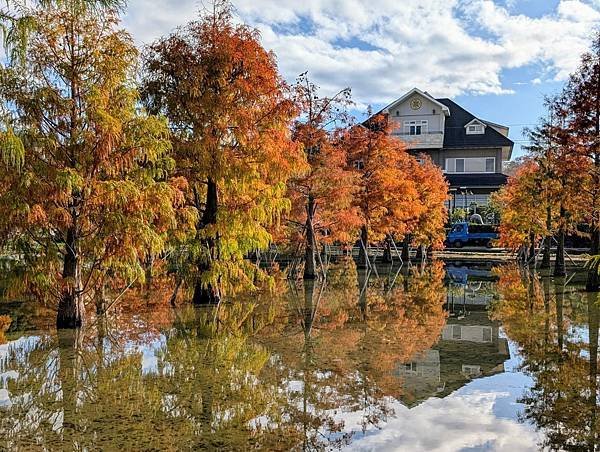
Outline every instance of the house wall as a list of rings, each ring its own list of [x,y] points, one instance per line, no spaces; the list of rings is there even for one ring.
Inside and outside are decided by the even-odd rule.
[[[446,162],[446,158],[459,158],[482,157],[495,157],[496,173],[502,173],[503,161],[503,153],[501,148],[491,148],[485,149],[451,149],[415,150],[411,152],[415,155],[422,153],[429,155],[435,164],[445,170]]]
[[[403,125],[404,121],[421,120],[428,120],[428,132],[444,132],[445,117],[440,106],[434,103],[425,97],[415,94],[401,103],[393,105],[388,109],[390,119],[400,125],[399,131],[403,131]],[[410,106],[410,100],[417,96],[422,102],[422,107],[418,110],[413,110]]]
[[[392,130],[392,135],[396,135],[402,139],[410,149],[437,149],[442,148],[444,138],[445,116],[442,106],[434,102],[430,99],[417,93],[415,93],[402,101],[398,102],[387,108],[388,117]],[[427,121],[427,128],[426,132],[420,135],[407,135],[407,130],[404,123],[409,121]],[[417,110],[412,110],[410,103],[415,98],[421,99],[421,107]]]

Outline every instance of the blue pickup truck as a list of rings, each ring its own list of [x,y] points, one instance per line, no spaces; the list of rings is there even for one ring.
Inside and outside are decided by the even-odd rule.
[[[450,247],[460,248],[464,246],[485,246],[489,248],[493,247],[493,241],[499,238],[497,227],[493,225],[485,225],[462,222],[453,225],[446,238],[446,245]]]

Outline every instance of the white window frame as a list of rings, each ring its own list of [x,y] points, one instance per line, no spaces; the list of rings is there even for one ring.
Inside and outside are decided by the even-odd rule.
[[[410,121],[404,121],[404,135],[417,136],[424,135],[428,133],[428,120],[412,120]]]
[[[458,157],[454,158],[447,158],[445,164],[445,172],[449,174],[492,174],[496,173],[496,157]],[[477,171],[467,170],[468,166],[468,162],[474,160],[483,160],[484,171]],[[464,171],[456,171],[456,160],[460,160],[464,161]],[[493,171],[487,171],[487,164],[488,160],[493,160]]]
[[[471,125],[467,126],[467,134],[470,135],[480,134],[484,134],[484,128],[482,125],[474,124],[475,125]]]
[[[486,125],[478,120],[475,119],[465,125],[467,135],[477,135],[484,134]]]

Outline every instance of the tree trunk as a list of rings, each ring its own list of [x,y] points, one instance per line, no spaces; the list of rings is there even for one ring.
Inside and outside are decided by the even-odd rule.
[[[368,230],[366,225],[363,225],[361,229],[361,233],[360,237],[362,242],[359,248],[359,268],[368,268]]]
[[[305,262],[303,279],[307,280],[314,279],[317,277],[316,249],[315,244],[316,243],[314,229],[314,224],[315,204],[313,196],[309,194],[306,210],[307,210],[306,231]]]
[[[565,230],[564,221],[566,213],[564,208],[561,204],[560,211],[560,225],[557,239],[558,241],[557,245],[555,261],[554,276],[566,276],[565,259]]]
[[[218,201],[217,183],[209,178],[207,182],[207,189],[205,209],[199,225],[199,231],[207,227],[207,226],[216,224],[217,219]],[[195,285],[193,297],[193,305],[207,305],[219,303],[220,298],[219,288],[210,283],[204,284],[198,279]],[[218,258],[218,237],[203,238],[203,244],[207,250],[208,257],[203,258],[198,264],[199,278],[204,274],[212,269],[211,260]]]
[[[384,242],[384,250],[382,260],[385,263],[389,264],[393,263],[392,250],[392,237],[388,235],[387,235]]]
[[[169,300],[169,304],[173,307],[176,307],[176,302],[178,294],[180,288],[183,283],[183,278],[178,275],[176,275],[176,282],[175,287],[171,296]]]
[[[597,268],[590,268],[588,271],[586,289],[589,292],[598,292],[600,289],[600,278]],[[600,255],[600,228],[596,225],[592,225],[592,237],[591,255]]]
[[[417,260],[424,261],[426,257],[426,246],[424,245],[418,245],[417,248],[415,257]]]
[[[544,239],[544,247],[542,253],[542,260],[540,268],[543,269],[549,269],[551,266],[551,243],[552,237],[549,233]],[[550,231],[552,226],[551,207],[547,205],[546,214],[546,228],[548,232]]]
[[[152,254],[149,254],[144,264],[145,268],[145,281],[146,291],[151,291],[154,274],[153,270],[155,258]]]
[[[108,305],[106,296],[105,283],[106,282],[102,281],[100,286],[96,292],[95,295],[96,314],[100,317],[105,315],[107,311]]]
[[[556,250],[555,264],[554,271],[554,276],[566,276],[565,259],[565,235],[564,226],[561,226],[558,233],[558,242]]]
[[[81,273],[79,253],[79,247],[76,226],[73,226],[68,229],[65,243],[66,249],[63,264],[63,278],[65,282],[59,302],[57,316],[57,329],[78,328],[84,325],[86,320],[85,308],[82,295]]]
[[[534,260],[535,256],[535,235],[534,233],[530,233],[529,238],[529,246],[527,259],[530,263]]]
[[[410,259],[410,236],[406,236],[404,239],[402,246],[401,257],[404,262],[408,262]]]

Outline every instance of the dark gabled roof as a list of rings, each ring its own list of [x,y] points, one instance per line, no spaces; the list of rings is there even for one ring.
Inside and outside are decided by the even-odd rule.
[[[463,186],[470,187],[498,187],[506,184],[509,176],[499,173],[488,174],[446,174],[445,176],[452,187],[459,187]]]
[[[475,118],[486,124],[486,121],[481,120],[470,113],[448,98],[435,99],[449,108],[450,112],[450,116],[446,117],[443,147],[449,149],[453,148],[512,147],[514,143],[492,127],[485,127],[485,134],[479,134],[467,135],[465,126]]]

